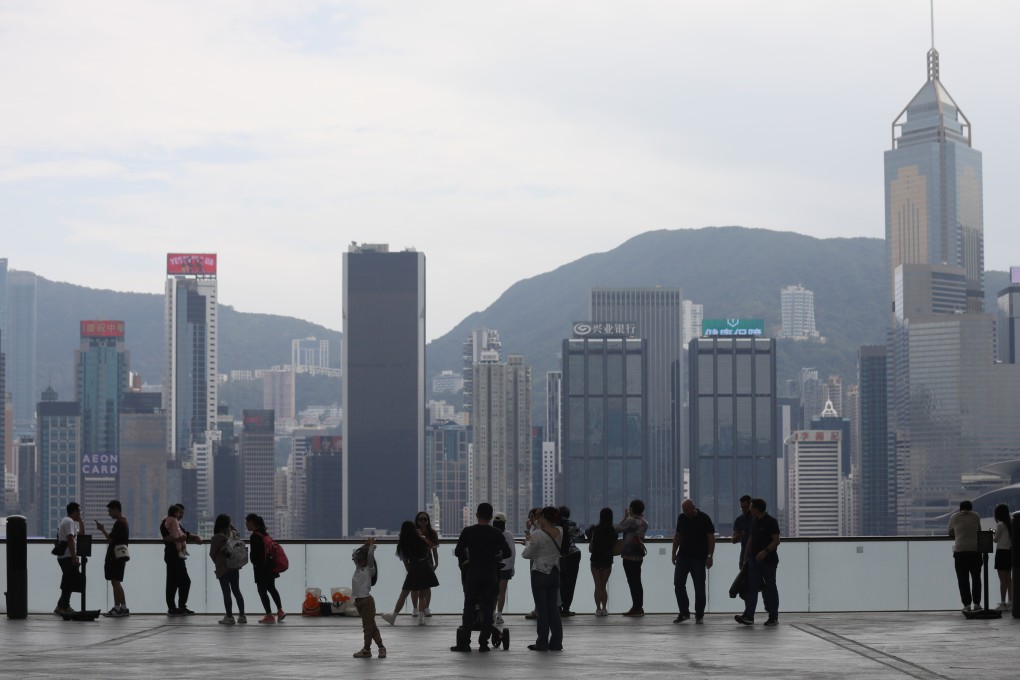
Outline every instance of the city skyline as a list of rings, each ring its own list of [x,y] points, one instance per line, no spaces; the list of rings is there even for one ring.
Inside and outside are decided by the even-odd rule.
[[[0,26],[16,26],[0,55],[34,67],[0,74],[0,84],[13,95],[0,138],[0,200],[9,208],[4,251],[14,268],[94,287],[159,292],[150,275],[166,251],[219,252],[226,273],[220,297],[241,310],[288,314],[339,329],[339,306],[322,306],[306,289],[341,291],[340,258],[350,239],[412,245],[431,257],[429,340],[438,337],[514,283],[652,229],[734,224],[818,235],[882,236],[881,166],[873,154],[903,98],[923,78],[930,33],[927,2],[883,3],[876,0],[844,6],[802,2],[644,5],[639,12],[565,4],[550,7],[522,4],[511,9],[450,3],[392,9],[351,2],[201,8],[132,3],[132,11],[101,16],[69,3],[9,3],[0,14]],[[1009,114],[1019,94],[997,84],[1011,62],[1012,36],[1020,25],[1020,8],[948,1],[935,4],[935,43],[942,56],[942,75],[979,127],[974,145],[985,150],[985,269],[1005,270],[1011,263],[1008,230],[1019,199],[1010,189],[1020,148]],[[264,274],[268,269],[301,272],[291,288]],[[796,140],[825,140],[825,152]],[[280,249],[280,233],[296,235]],[[68,96],[77,115],[65,115]]]

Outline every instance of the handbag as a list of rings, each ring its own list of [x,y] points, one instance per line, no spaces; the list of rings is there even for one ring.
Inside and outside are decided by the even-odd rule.
[[[63,555],[67,548],[68,544],[67,540],[55,540],[54,546],[51,550],[51,554],[59,557],[63,556]]]
[[[114,546],[113,551],[114,559],[122,561],[129,561],[130,557],[128,548],[128,544],[118,544]]]

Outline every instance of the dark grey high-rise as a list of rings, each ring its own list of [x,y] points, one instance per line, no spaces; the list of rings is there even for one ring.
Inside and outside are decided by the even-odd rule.
[[[645,352],[647,341],[635,338],[581,336],[576,329],[587,324],[575,324],[575,337],[563,341],[562,404],[561,437],[564,449],[562,458],[563,468],[557,486],[557,502],[570,506],[572,519],[585,526],[597,520],[601,507],[611,506],[619,519],[629,500],[649,498],[650,475],[648,456],[648,402],[645,390],[648,380],[648,369]]]
[[[887,413],[887,373],[886,348],[882,346],[861,346],[858,355],[858,379],[860,403],[859,441],[860,447],[860,500],[861,534],[867,536],[887,536],[896,534],[896,471],[894,461],[889,455]]]
[[[367,527],[398,531],[401,524],[424,507],[425,343],[425,256],[417,251],[389,252],[388,245],[353,245],[343,256],[343,331],[342,356],[343,388],[343,534],[352,537]]]
[[[643,499],[646,504],[646,517],[652,530],[669,530],[674,528],[683,492],[681,450],[682,399],[680,392],[683,380],[683,297],[681,288],[656,288],[593,289],[590,293],[590,319],[594,322],[630,322],[635,324],[636,336],[647,340],[648,385],[646,390],[648,433],[647,463],[648,467],[648,497]]]
[[[775,430],[777,398],[776,393],[776,355],[775,340],[766,338],[714,338],[695,339],[690,346],[690,472],[691,496],[700,508],[713,518],[717,530],[723,535],[729,535],[738,507],[738,499],[745,494],[762,497],[773,507],[780,507],[777,491],[778,436]]]

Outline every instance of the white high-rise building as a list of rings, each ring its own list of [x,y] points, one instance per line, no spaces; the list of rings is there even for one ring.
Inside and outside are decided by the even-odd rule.
[[[532,503],[531,419],[531,368],[524,364],[523,356],[509,355],[507,363],[491,362],[475,364],[473,371],[474,382],[473,405],[473,444],[470,455],[471,498],[476,502],[486,501],[507,515],[507,529],[515,533],[523,532],[523,522]]]
[[[817,338],[819,334],[816,329],[815,324],[814,304],[813,291],[806,289],[801,285],[791,285],[781,289],[781,301],[782,337],[786,338],[801,339]]]
[[[682,300],[682,307],[683,320],[682,339],[683,347],[687,348],[691,340],[701,336],[703,328],[703,304],[697,304],[690,300]]]
[[[172,459],[197,468],[198,484],[198,521],[214,517],[212,455],[218,435],[216,426],[217,410],[217,258],[215,254],[172,254],[167,254],[167,273],[165,303],[165,361],[163,381],[163,402],[167,415],[167,449]]]
[[[845,536],[849,523],[849,486],[840,469],[842,450],[841,432],[837,430],[803,430],[791,433],[787,441],[789,535],[793,537],[802,536]]]

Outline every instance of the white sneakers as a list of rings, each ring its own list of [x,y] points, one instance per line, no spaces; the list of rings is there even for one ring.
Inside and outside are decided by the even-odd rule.
[[[395,624],[396,616],[391,613],[387,614],[385,613],[380,615],[387,623],[391,626]]]
[[[497,612],[494,615],[494,621],[493,619],[494,624],[499,625],[503,625],[504,621],[501,613]]]
[[[426,626],[426,615],[424,610],[420,610],[417,615],[417,624],[420,626]]]
[[[597,608],[595,614],[596,617],[604,617],[608,616],[608,612],[607,609],[603,608]]]

